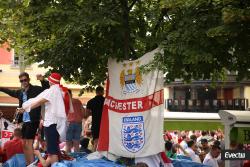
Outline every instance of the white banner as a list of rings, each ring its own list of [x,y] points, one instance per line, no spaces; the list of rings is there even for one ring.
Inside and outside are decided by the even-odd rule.
[[[151,71],[147,73],[142,73],[140,67],[149,63],[154,59],[155,53],[159,52],[159,48],[146,54],[139,59],[132,61],[117,62],[116,60],[109,60],[108,67],[109,77],[107,87],[107,91],[102,118],[98,148],[99,151],[106,151],[118,156],[129,157],[144,157],[157,154],[164,151],[163,128],[164,114],[163,97],[163,88],[164,80],[162,72],[158,70]]]
[[[3,147],[6,142],[10,140],[10,137],[12,137],[15,127],[16,128],[15,124],[14,124],[7,120],[3,118],[0,119],[1,127],[1,146]]]

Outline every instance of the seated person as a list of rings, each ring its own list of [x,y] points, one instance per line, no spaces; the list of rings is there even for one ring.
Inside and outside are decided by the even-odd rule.
[[[207,139],[201,139],[201,143],[200,147],[201,151],[205,152],[205,154],[207,154],[211,151],[210,150],[209,144]]]
[[[193,140],[196,144],[197,140],[197,136],[193,134],[193,135],[190,136],[190,140]]]
[[[91,128],[92,124],[92,116],[89,116],[84,123],[83,131],[83,135],[81,136],[91,138],[92,136]]]
[[[8,141],[4,144],[3,151],[6,154],[7,160],[11,158],[13,156],[17,154],[23,153],[23,148],[22,133],[20,128],[16,128],[14,131],[13,138],[12,140]]]
[[[0,163],[5,163],[6,161],[6,155],[3,151],[3,149],[4,148],[0,147]],[[0,145],[1,145],[1,144],[0,143]]]
[[[204,165],[207,165],[213,167],[219,167],[219,163],[221,158],[221,146],[220,141],[214,141],[214,142],[211,146],[210,152],[207,154],[203,162]]]
[[[206,155],[210,152],[210,148],[208,142],[208,140],[206,139],[201,139],[200,149],[201,151],[199,156],[200,156],[201,161],[202,163]]]
[[[198,155],[196,155],[197,148],[195,142],[192,140],[191,140],[187,142],[188,148],[187,147],[186,151],[189,155],[189,156],[192,160],[194,162],[201,163],[201,160],[200,160]]]
[[[176,151],[174,151],[173,147],[173,143],[170,141],[166,141],[165,144],[165,151],[168,158],[171,158],[176,159]]]
[[[92,153],[88,148],[89,143],[89,139],[87,138],[82,138],[80,141],[80,146],[81,144],[80,151],[80,152],[84,152],[88,154]]]

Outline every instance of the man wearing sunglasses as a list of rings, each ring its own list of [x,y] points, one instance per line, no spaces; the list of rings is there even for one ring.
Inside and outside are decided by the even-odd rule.
[[[41,107],[39,106],[31,111],[30,113],[26,112],[19,116],[18,123],[23,122],[22,131],[23,145],[24,155],[25,153],[26,165],[27,165],[31,164],[34,160],[33,151],[33,144],[36,133],[39,126],[41,115]],[[41,83],[42,87],[38,86],[34,86],[30,84],[30,81],[29,74],[25,72],[24,72],[19,75],[19,79],[22,88],[18,90],[11,90],[4,88],[0,88],[0,92],[1,91],[11,96],[19,99],[19,107],[21,108],[23,103],[28,100],[28,99],[33,98],[40,94],[45,89],[49,88],[49,84],[47,80],[46,82],[41,75],[37,75],[37,79],[41,81]]]

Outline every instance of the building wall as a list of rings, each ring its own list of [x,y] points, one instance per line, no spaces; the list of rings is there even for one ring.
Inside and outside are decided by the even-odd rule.
[[[11,64],[12,62],[12,56],[14,55],[14,51],[13,50],[9,51],[7,49],[8,45],[4,44],[4,46],[3,44],[1,48],[0,46],[0,64]]]
[[[3,107],[4,106],[0,107],[0,112],[4,113],[3,114],[3,116],[4,118],[10,120],[8,121],[13,121],[15,112],[16,112],[16,107],[9,107],[5,106]]]
[[[240,87],[235,87],[237,88],[233,88],[233,98],[241,98],[241,92]]]
[[[168,89],[169,91],[169,99],[174,99],[174,89],[171,87],[167,87],[164,89]]]
[[[169,95],[170,89],[166,87],[164,89],[164,99],[169,99]]]
[[[171,98],[170,97],[169,94],[170,96],[169,92],[170,94],[170,89],[167,87],[165,87],[164,90],[164,100],[165,98],[164,103],[164,108],[167,109],[168,108],[167,105],[167,99]]]
[[[244,89],[244,98],[248,99],[248,106],[250,109],[250,86],[245,86]]]
[[[223,88],[218,88],[217,91],[217,99],[224,99],[224,95]]]
[[[244,87],[234,87],[236,88],[232,88],[232,95],[233,97],[231,98],[235,99],[240,98],[244,98]],[[218,88],[217,91],[217,99],[225,99],[225,92],[224,88]],[[226,89],[228,89],[227,87]]]
[[[185,99],[186,97],[185,98],[186,94],[185,96],[185,90],[183,89],[175,89],[174,92],[175,90],[174,94],[175,92],[174,97],[174,99]]]

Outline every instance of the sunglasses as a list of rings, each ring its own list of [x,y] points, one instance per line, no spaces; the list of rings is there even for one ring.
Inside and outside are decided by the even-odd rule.
[[[21,82],[19,83],[28,82],[28,79],[24,79],[19,81]]]

